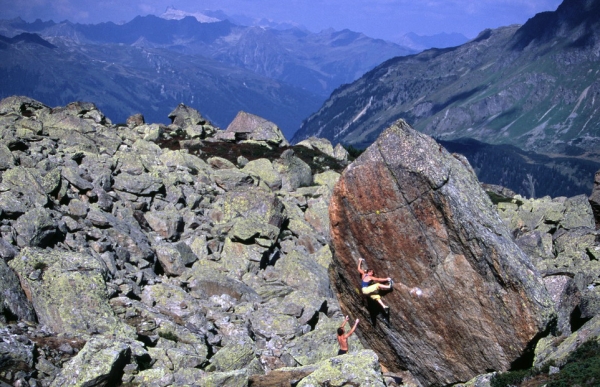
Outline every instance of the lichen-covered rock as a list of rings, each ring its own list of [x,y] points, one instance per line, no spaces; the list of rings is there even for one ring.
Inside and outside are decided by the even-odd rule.
[[[214,371],[220,371],[222,372],[238,370],[245,368],[255,359],[255,347],[251,343],[245,342],[240,343],[233,343],[225,346],[212,356],[210,360],[211,365],[209,370]]]
[[[90,255],[79,253],[50,250],[43,250],[32,248],[24,248],[17,257],[9,262],[9,266],[17,273],[25,293],[32,303],[40,323],[48,326],[56,333],[82,334],[87,335],[98,333],[114,334],[118,336],[130,337],[134,334],[133,330],[116,317],[109,305],[105,281],[106,269],[105,265]]]
[[[252,176],[256,176],[270,188],[274,190],[280,189],[282,184],[282,179],[280,175],[276,172],[270,160],[263,158],[253,160],[246,163],[242,170]]]
[[[465,383],[461,383],[454,385],[457,387],[491,387],[491,382],[492,378],[497,374],[495,372],[491,372],[493,373],[490,373],[479,375],[469,381]]]
[[[30,368],[33,366],[35,357],[35,344],[25,337],[20,335],[13,335],[8,329],[0,327],[0,336],[3,340],[0,340],[0,371],[11,371]]]
[[[252,114],[240,111],[229,125],[225,131],[227,133],[235,133],[236,140],[248,140],[261,141],[278,146],[288,146],[289,144],[281,131],[277,125],[265,119]]]
[[[14,316],[20,320],[31,321],[35,321],[36,318],[33,307],[21,289],[19,281],[16,275],[8,266],[3,259],[0,259],[0,322],[6,323],[6,316]]]
[[[300,365],[305,365],[314,364],[336,356],[339,349],[339,345],[337,339],[337,330],[343,321],[343,317],[335,318],[330,318],[321,314],[315,329],[295,339],[289,346],[289,352]],[[364,349],[357,336],[352,336],[348,339],[349,349],[349,354],[354,354]],[[346,326],[346,332],[352,327]]]
[[[282,190],[290,192],[294,191],[298,188],[311,185],[313,182],[313,178],[310,166],[294,155],[293,149],[288,149],[282,153],[281,157],[273,162],[273,166],[275,170],[282,178]]]
[[[242,369],[238,370],[223,372],[213,372],[208,374],[204,377],[196,382],[200,387],[214,387],[218,386],[237,387],[246,387],[248,384],[248,370]]]
[[[333,157],[343,162],[347,162],[349,157],[349,154],[347,150],[343,147],[341,143],[339,143],[335,146],[334,150]]]
[[[314,183],[320,185],[324,185],[328,187],[332,190],[339,179],[341,175],[337,172],[330,170],[322,173],[318,173],[314,175]]]
[[[372,350],[364,350],[357,353],[344,355],[331,358],[318,363],[318,368],[309,375],[301,380],[297,385],[299,387],[317,387],[325,385],[338,387],[350,385],[378,387],[384,387],[386,386],[381,373],[378,356]]]
[[[534,367],[540,367],[545,364],[552,363],[559,367],[565,364],[568,357],[571,354],[580,346],[588,340],[600,340],[600,316],[596,316],[588,321],[576,332],[564,339],[564,337],[555,337],[549,336],[540,340],[535,349]]]
[[[3,172],[2,176],[2,180],[0,184],[0,192],[10,191],[13,197],[14,197],[27,208],[44,207],[48,202],[48,198],[46,192],[34,173],[25,168],[18,166]]]
[[[44,247],[52,243],[55,236],[58,233],[56,221],[52,218],[49,212],[43,208],[33,208],[18,218],[14,226],[17,233],[17,244],[21,247],[27,246],[40,247]]]
[[[323,235],[329,235],[330,228],[329,221],[329,214],[328,210],[329,206],[329,201],[325,198],[319,197],[321,198],[311,199],[307,200],[308,207],[304,213],[304,217],[307,222],[316,230],[318,234]]]
[[[253,312],[250,318],[254,333],[264,338],[269,339],[275,336],[278,336],[292,338],[298,333],[298,322],[296,318],[282,313],[275,308],[269,309],[264,307]]]
[[[119,380],[122,371],[131,352],[130,348],[127,344],[111,338],[94,337],[89,340],[81,351],[70,361],[63,367],[60,373],[52,382],[51,387],[77,387],[98,386],[98,387],[115,385]]]
[[[256,221],[260,221],[278,228],[282,225],[285,219],[284,206],[280,199],[274,194],[258,188],[253,187],[245,190],[237,190],[228,192],[224,195],[222,204],[216,203],[213,212],[213,218],[217,224],[221,224],[229,222],[237,218],[246,218],[253,217]]]
[[[329,277],[326,269],[310,257],[302,254],[297,251],[293,251],[277,261],[275,265],[275,270],[283,281],[287,284],[297,289],[301,290],[306,289],[321,296],[328,297],[332,294],[329,284]]]
[[[308,138],[296,144],[297,145],[306,147],[310,149],[316,149],[329,156],[334,157],[334,150],[333,146],[330,141],[324,138],[311,137]]]
[[[592,209],[589,200],[586,195],[579,195],[567,199],[565,202],[565,209],[564,216],[561,222],[562,227],[570,230],[575,228],[584,227],[594,229],[595,227],[595,223]]]

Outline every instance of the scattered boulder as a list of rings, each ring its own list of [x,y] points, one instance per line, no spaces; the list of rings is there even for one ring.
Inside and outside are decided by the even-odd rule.
[[[120,375],[131,353],[129,346],[125,343],[106,338],[94,337],[88,341],[82,350],[71,360],[63,367],[60,373],[54,380],[50,386],[52,387],[73,386],[108,386],[115,385],[120,379]]]
[[[172,124],[146,124],[141,115],[132,116],[126,125],[115,126],[92,103],[78,102],[52,109],[28,97],[11,97],[0,101],[0,216],[0,337],[0,379],[15,385],[225,385],[230,386],[294,384],[317,385],[339,380],[341,384],[398,385],[417,386],[429,377],[429,361],[422,370],[411,357],[396,357],[412,371],[396,371],[386,352],[372,345],[395,328],[408,331],[394,348],[427,360],[438,337],[475,335],[473,341],[484,347],[490,343],[476,335],[481,332],[500,341],[505,326],[487,325],[492,313],[505,313],[510,324],[515,293],[521,293],[523,319],[531,318],[512,353],[501,346],[486,348],[487,365],[503,357],[507,362],[529,334],[544,324],[534,304],[522,276],[506,282],[509,291],[493,282],[495,278],[507,279],[518,264],[506,264],[490,246],[513,253],[513,245],[496,244],[486,232],[479,234],[480,218],[464,216],[465,209],[454,202],[464,201],[460,187],[470,187],[457,166],[443,159],[456,176],[440,168],[442,195],[427,194],[459,213],[454,217],[467,226],[444,231],[436,217],[426,217],[426,199],[419,178],[404,184],[410,206],[432,233],[421,233],[442,257],[418,253],[421,241],[410,240],[413,250],[400,261],[410,263],[393,277],[423,287],[425,295],[419,301],[401,293],[407,290],[400,282],[388,296],[402,318],[385,323],[357,293],[355,263],[348,267],[352,275],[340,276],[340,246],[332,243],[328,209],[348,152],[339,144],[332,148],[328,140],[310,139],[310,149],[289,146],[273,123],[243,113],[230,132],[218,130],[193,109],[180,104],[171,114]],[[532,255],[558,312],[557,327],[547,338],[555,348],[570,330],[577,334],[600,310],[596,263],[599,251],[582,197],[545,200],[546,209],[522,199],[505,197],[497,207],[520,246]],[[338,358],[335,330],[344,317],[332,286],[341,290],[340,280],[352,285],[344,295],[354,292],[356,299],[344,299],[343,310],[362,320],[350,342],[350,354]],[[472,298],[440,302],[426,296],[439,294],[434,277],[451,285],[470,278],[481,291],[478,300],[492,309],[477,317]],[[454,311],[444,322],[470,317],[480,325],[448,331],[431,330],[430,321],[416,315],[444,309]],[[371,212],[366,225],[357,223],[357,231],[383,240],[385,232]],[[506,237],[492,218],[482,227],[501,239]],[[379,273],[388,272],[385,259],[373,261],[362,251]],[[364,347],[377,350],[385,370],[373,355],[361,356]],[[472,375],[482,360],[463,360]],[[525,264],[522,273],[536,283],[538,275]],[[473,251],[460,251],[462,240],[471,240]],[[378,258],[381,245],[365,244]],[[474,268],[489,274],[479,281]],[[445,340],[439,353],[450,353]],[[547,301],[540,292],[538,307]],[[356,363],[367,380],[358,377]],[[482,204],[477,192],[473,197],[476,204]],[[455,156],[469,170],[467,161]]]
[[[253,141],[264,142],[267,144],[281,147],[290,145],[277,125],[265,119],[243,111],[240,111],[224,132],[225,137],[233,135],[234,141]]]
[[[9,262],[9,266],[17,273],[25,293],[32,303],[40,323],[49,326],[54,332],[87,335],[102,333],[126,337],[131,337],[133,330],[117,319],[109,305],[105,284],[106,268],[103,264],[90,255],[53,250],[49,251],[33,248],[24,248],[17,257]]]

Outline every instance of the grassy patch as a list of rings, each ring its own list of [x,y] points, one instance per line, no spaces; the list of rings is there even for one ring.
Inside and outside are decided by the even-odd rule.
[[[547,375],[548,367],[539,370],[537,369],[519,370],[496,374],[490,381],[491,387],[539,387],[543,386],[552,387],[570,387],[574,386],[585,387],[600,386],[600,343],[594,340],[590,340],[582,345],[573,353],[568,358],[565,364],[558,373],[551,375]]]
[[[247,143],[211,142],[199,142],[194,150],[199,150],[199,157],[205,160],[211,157],[221,157],[237,165],[237,157],[242,156],[251,161],[261,158],[265,158],[272,161],[280,157],[284,151],[291,148],[294,152],[294,155],[304,161],[311,167],[312,173],[319,173],[329,170],[340,172],[344,169],[345,165],[338,160],[325,154],[318,150],[310,149],[303,146],[281,147],[269,147],[257,144]],[[160,147],[175,150],[181,149],[180,140],[185,140],[185,137],[173,137],[156,142]],[[195,152],[190,151],[193,155]]]
[[[174,333],[170,331],[167,331],[163,332],[159,332],[158,335],[159,337],[172,341],[177,342],[179,341],[179,337]]]

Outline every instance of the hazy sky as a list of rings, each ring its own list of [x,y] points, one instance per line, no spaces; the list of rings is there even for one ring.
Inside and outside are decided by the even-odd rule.
[[[0,0],[0,19],[9,19],[19,16],[28,22],[36,19],[60,21],[66,20],[86,24],[109,21],[118,22],[129,21],[138,15],[152,14],[160,16],[168,6],[190,12],[200,12],[204,10],[221,10],[230,15],[240,14],[255,18],[265,18],[280,22],[292,22],[303,25],[314,33],[330,27],[339,30],[346,28],[374,37],[393,40],[408,32],[414,32],[421,35],[430,35],[442,32],[459,32],[472,39],[485,28],[493,28],[514,24],[522,24],[537,13],[545,11],[554,11],[562,0],[372,0],[368,1],[350,0],[117,0]]]

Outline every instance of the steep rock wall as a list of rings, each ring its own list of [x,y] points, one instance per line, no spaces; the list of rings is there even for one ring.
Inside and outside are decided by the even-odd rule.
[[[358,334],[365,343],[379,354],[384,365],[393,370],[407,369],[425,385],[444,385],[468,380],[478,374],[491,370],[504,370],[529,355],[532,341],[547,329],[554,316],[552,304],[541,278],[527,256],[516,245],[465,159],[450,154],[429,137],[419,133],[401,120],[383,132],[376,142],[345,170],[335,189],[329,208],[334,261],[331,275],[343,309],[352,315],[372,322],[360,325]],[[361,256],[378,277],[392,277],[396,283],[392,291],[382,297],[391,307],[388,324],[378,305],[369,301],[360,293],[360,276],[355,268]],[[423,290],[422,296],[411,295],[409,289],[417,286]]]

